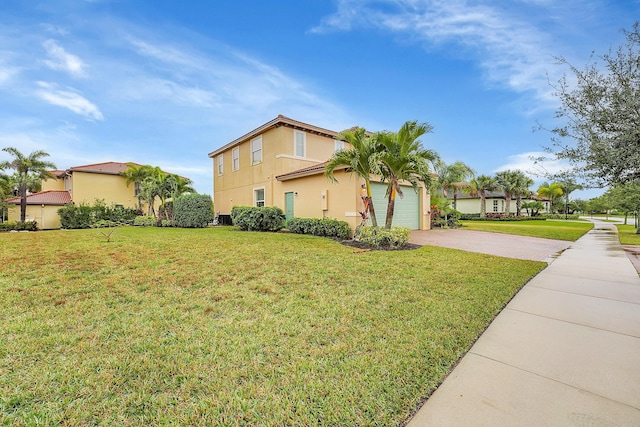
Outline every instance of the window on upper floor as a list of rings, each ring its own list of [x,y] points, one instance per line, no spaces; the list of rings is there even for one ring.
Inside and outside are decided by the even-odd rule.
[[[304,132],[295,130],[294,133],[294,155],[297,157],[305,157],[306,145],[306,135]]]
[[[218,169],[218,175],[223,175],[223,156],[221,153],[218,157],[217,161]]]
[[[344,149],[344,141],[339,140],[335,140],[334,151],[338,151]]]
[[[264,207],[265,205],[265,189],[263,188],[259,188],[254,190],[254,205],[257,207]]]
[[[251,141],[251,158],[252,164],[256,164],[262,162],[262,137],[260,136]]]
[[[235,171],[239,169],[239,147],[235,147],[232,151],[233,165],[233,170]]]
[[[140,195],[141,191],[141,187],[142,187],[140,182],[139,181],[135,181],[134,184],[134,196],[137,197]]]

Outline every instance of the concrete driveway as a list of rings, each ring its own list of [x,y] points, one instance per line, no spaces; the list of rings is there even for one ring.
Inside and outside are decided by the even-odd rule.
[[[479,231],[455,229],[413,230],[411,236],[410,243],[421,245],[437,246],[518,259],[551,262],[563,251],[570,246],[573,242],[540,238]]]

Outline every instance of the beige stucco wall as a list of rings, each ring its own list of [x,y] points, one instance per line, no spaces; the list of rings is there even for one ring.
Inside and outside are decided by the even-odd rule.
[[[335,219],[348,222],[353,230],[361,221],[361,217],[358,212],[364,209],[360,196],[360,187],[363,182],[354,175],[339,171],[335,175],[339,183],[332,183],[321,174],[314,175],[276,183],[274,197],[275,205],[285,210],[285,193],[294,192],[294,216],[300,218],[324,218]]]
[[[137,208],[137,199],[134,195],[134,184],[127,186],[125,177],[114,175],[94,173],[90,173],[74,171],[72,175],[73,180],[72,185],[72,197],[74,204],[78,205],[83,204],[93,205],[96,199],[103,200],[107,205],[118,204],[130,208]]]
[[[329,159],[334,152],[335,142],[332,138],[316,135],[306,132],[306,150],[304,158],[294,156],[294,129],[284,126],[266,130],[262,135],[262,163],[251,165],[251,142],[255,138],[239,143],[239,170],[233,170],[233,147],[212,158],[213,173],[214,201],[215,210],[223,214],[229,214],[234,205],[254,205],[254,189],[265,188],[265,205],[274,206],[274,196],[281,193],[275,177],[282,174],[311,166]],[[223,175],[218,175],[218,159],[221,155],[223,159]]]
[[[62,206],[52,205],[45,205],[44,207],[41,205],[27,205],[26,214],[26,221],[31,221],[35,220],[39,229],[59,229],[61,225],[59,216],[57,212]],[[19,222],[20,220],[20,205],[10,205],[8,211],[8,220]]]
[[[53,190],[63,191],[64,189],[64,180],[62,179],[51,178],[42,181],[42,191],[46,191]]]

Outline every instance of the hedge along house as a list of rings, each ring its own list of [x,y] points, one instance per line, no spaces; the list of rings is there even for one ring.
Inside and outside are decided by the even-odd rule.
[[[364,209],[361,197],[364,193],[364,180],[344,169],[339,169],[334,174],[339,183],[332,183],[324,175],[324,166],[335,151],[351,147],[344,141],[337,140],[338,133],[279,115],[274,119],[208,154],[213,162],[213,189],[215,210],[223,221],[230,213],[233,206],[277,206],[283,210],[287,218],[328,218],[347,221],[353,230],[361,221],[360,211]],[[412,229],[429,229],[429,208],[430,196],[422,186],[417,193],[408,185],[402,198],[397,198],[393,225],[406,226]],[[387,185],[372,178],[373,199],[379,224],[384,224],[387,204],[386,191]]]

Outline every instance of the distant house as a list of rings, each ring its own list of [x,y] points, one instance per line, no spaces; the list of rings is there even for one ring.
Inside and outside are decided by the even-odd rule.
[[[223,218],[229,215],[233,206],[277,206],[283,210],[287,218],[331,218],[348,222],[353,230],[361,221],[360,211],[364,210],[361,198],[365,181],[343,169],[335,172],[338,183],[331,183],[324,175],[324,166],[336,150],[350,147],[347,142],[339,140],[337,132],[301,122],[281,115],[208,154],[213,162],[214,208]],[[414,229],[426,229],[430,227],[429,212],[430,196],[422,186],[417,193],[408,185],[403,198],[397,197],[393,225],[404,226]],[[387,202],[385,195],[387,184],[373,181],[372,188],[374,205],[379,224],[384,224]]]
[[[462,193],[457,195],[457,210],[462,213],[469,214],[479,214],[481,210],[481,201],[480,197],[476,195],[466,194]],[[499,191],[486,192],[485,203],[487,213],[506,213],[506,198],[504,192]],[[550,212],[550,200],[538,197],[531,192],[528,196],[522,198],[521,202],[538,201],[543,203],[544,208],[540,212]],[[512,196],[510,207],[510,213],[516,214],[516,198]],[[526,210],[522,209],[522,215],[527,215]]]
[[[56,211],[62,206],[69,203],[93,205],[96,200],[102,200],[108,205],[120,205],[127,208],[137,208],[138,202],[139,186],[133,183],[127,184],[121,173],[127,170],[130,163],[107,162],[90,165],[75,166],[68,169],[51,171],[55,177],[42,181],[42,192],[28,195],[27,200],[27,221],[34,220],[38,222],[38,227],[42,229],[60,228],[60,221]],[[10,204],[8,220],[19,221],[20,215],[20,197],[6,200]]]
[[[47,190],[38,193],[27,195],[26,221],[37,221],[39,229],[56,229],[61,227],[60,219],[57,211],[66,204],[71,203],[71,197],[69,191],[57,190]],[[5,201],[10,205],[8,219],[11,221],[19,221],[20,217],[20,209],[21,197],[15,197]]]

